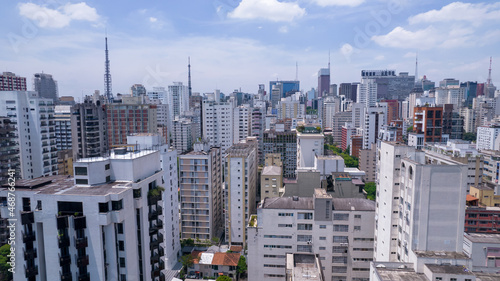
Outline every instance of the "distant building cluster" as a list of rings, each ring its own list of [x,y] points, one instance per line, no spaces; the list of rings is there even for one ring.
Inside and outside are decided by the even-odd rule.
[[[479,281],[500,280],[500,94],[489,78],[487,82],[464,81],[448,78],[436,83],[426,77],[393,70],[362,70],[359,81],[333,84],[329,66],[318,71],[318,86],[308,91],[301,89],[299,80],[277,80],[258,85],[257,93],[234,92],[193,92],[189,59],[187,80],[150,88],[131,82],[130,93],[112,93],[111,71],[106,40],[105,90],[87,94],[81,101],[59,94],[57,81],[48,73],[36,73],[33,77],[33,89],[28,89],[25,78],[6,71],[0,77],[0,218],[0,245],[16,234],[16,269],[13,280],[167,280],[216,278],[223,275],[236,280],[330,280],[335,281],[400,280],[446,280]],[[8,228],[11,218],[18,219],[15,229]],[[15,199],[11,199],[9,185],[15,187]]]

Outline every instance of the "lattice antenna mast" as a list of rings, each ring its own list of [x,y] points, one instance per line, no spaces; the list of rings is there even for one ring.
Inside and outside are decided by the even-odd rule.
[[[419,85],[418,84],[418,78],[419,80],[418,73],[418,51],[416,55],[415,71],[415,86]]]
[[[491,84],[492,78],[491,79],[492,63],[492,57],[490,57],[489,73],[488,76],[487,82],[488,88]]]
[[[189,97],[193,96],[192,95],[191,78],[191,74],[190,67],[191,69],[190,61],[190,57],[188,57],[188,89]]]
[[[105,95],[108,103],[112,103],[113,100],[111,80],[110,67],[109,55],[107,38],[107,34],[106,33],[105,42],[105,72],[104,76],[105,88]]]

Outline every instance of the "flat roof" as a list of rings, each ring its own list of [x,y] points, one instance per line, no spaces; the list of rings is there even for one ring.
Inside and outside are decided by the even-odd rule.
[[[477,243],[496,243],[500,244],[500,234],[480,233],[468,233],[464,234],[464,238],[466,238],[472,242]]]
[[[475,273],[476,279],[476,281],[496,281],[500,280],[500,274],[490,273],[481,273],[477,272]]]
[[[361,198],[332,198],[333,206],[333,210],[346,211],[375,211],[375,205],[376,205],[375,201],[370,200]]]
[[[414,253],[418,256],[416,257],[427,258],[448,259],[470,259],[463,253],[455,252],[435,251],[414,251]]]
[[[412,269],[397,269],[381,267],[377,267],[376,270],[380,278],[380,280],[385,281],[398,281],[402,280],[409,281],[428,281],[427,277],[422,273],[417,273]]]
[[[265,166],[262,171],[261,174],[262,175],[282,175],[282,171],[281,167],[277,166]]]
[[[314,210],[314,201],[312,197],[276,197],[274,198],[266,198],[263,200],[262,207],[264,209],[289,209],[310,210]]]
[[[287,254],[287,271],[291,269],[292,280],[297,281],[314,281],[314,280],[318,281],[323,280],[323,277],[320,268],[318,268],[316,260],[316,256],[313,254],[304,254],[294,253],[292,254]]]
[[[474,275],[468,268],[464,266],[446,265],[426,264],[425,265],[431,272],[436,273],[452,274],[469,275]]]

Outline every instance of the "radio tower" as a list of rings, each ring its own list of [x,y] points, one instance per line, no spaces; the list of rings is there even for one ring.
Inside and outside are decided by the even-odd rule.
[[[188,93],[190,98],[192,95],[191,79],[190,68],[191,67],[190,64],[190,58],[188,55]]]
[[[492,57],[490,56],[489,74],[488,75],[487,84],[488,88],[489,88],[491,84],[491,79],[492,81],[491,77],[492,65]]]
[[[105,88],[105,94],[107,101],[107,103],[112,103],[113,99],[112,91],[111,87],[111,83],[110,64],[108,51],[107,36],[106,34],[105,41],[105,72],[104,76]]]

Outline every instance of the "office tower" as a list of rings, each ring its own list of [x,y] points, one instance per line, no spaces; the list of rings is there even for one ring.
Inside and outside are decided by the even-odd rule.
[[[459,80],[457,80],[453,78],[446,78],[439,82],[439,87],[444,88],[448,87],[449,86],[459,86]]]
[[[0,109],[0,116],[6,116],[10,118],[11,123],[16,129],[17,141],[19,144],[21,168],[19,178],[27,179],[57,174],[57,154],[54,115],[54,105],[52,100],[44,98],[39,98],[37,92],[27,91],[2,91],[0,97],[0,102],[6,105]]]
[[[400,108],[399,101],[397,100],[386,100],[382,102],[385,103],[386,103],[387,107],[386,123],[389,124],[390,124],[394,121],[399,120],[401,120],[400,115]]]
[[[251,109],[249,105],[245,104],[246,105],[241,105],[233,109],[233,143],[238,143],[241,141],[246,139],[251,133]]]
[[[333,136],[333,143],[336,144],[341,144],[342,142],[342,126],[344,126],[346,122],[353,122],[354,124],[353,115],[351,112],[347,111],[348,112],[340,112],[334,115],[332,124],[333,124],[332,128]]]
[[[61,105],[67,105],[72,106],[76,104],[73,96],[63,96],[59,97],[58,101],[56,101],[56,104]]]
[[[256,137],[257,137],[259,145],[258,146],[258,159],[259,165],[263,164],[264,162],[265,155],[263,153],[263,137],[265,128],[264,119],[265,107],[255,107],[251,109],[251,136]]]
[[[3,72],[0,76],[0,91],[26,91],[27,89],[26,82],[26,78],[24,77],[16,76],[14,73],[10,72]]]
[[[6,184],[10,175],[15,174],[13,175],[18,176],[14,178],[19,178],[20,174],[20,149],[17,137],[16,136],[16,129],[14,125],[8,117],[0,117],[0,184]]]
[[[291,253],[299,254],[312,253],[319,255],[326,280],[367,280],[369,275],[369,263],[373,258],[373,235],[375,212],[375,202],[366,199],[354,198],[333,198],[323,189],[315,189],[313,197],[280,197],[264,199],[257,210],[257,215],[252,215],[248,225],[248,281],[261,280],[285,280],[286,254]]]
[[[464,82],[460,83],[460,88],[465,88],[465,102],[464,106],[468,107],[471,106],[472,106],[473,99],[476,98],[477,90],[477,82],[467,81],[468,82]]]
[[[207,140],[210,146],[220,146],[222,151],[222,155],[226,155],[226,150],[233,145],[233,109],[230,103],[226,102],[203,101],[202,108],[202,138]]]
[[[330,91],[329,86],[330,88],[330,69],[328,68],[321,68],[318,72],[318,97],[326,96],[329,95]]]
[[[205,143],[195,143],[193,151],[179,155],[180,175],[179,173],[181,212],[181,239],[190,239],[210,240],[216,238],[221,238],[224,228],[222,181],[221,149],[218,147],[209,148]]]
[[[52,77],[52,75],[43,73],[36,73],[33,80],[34,88],[35,91],[38,92],[39,97],[43,98],[47,98],[50,99],[55,102],[58,100],[58,90],[57,81],[55,81]]]
[[[433,82],[427,79],[426,75],[424,75],[422,81],[421,79],[422,90],[424,91],[428,91],[434,88],[435,88],[435,82]]]
[[[391,142],[381,142],[378,154],[379,158],[377,164],[377,217],[375,234],[375,261],[391,261],[416,262],[420,252],[433,251],[462,252],[465,210],[464,205],[467,186],[467,166],[455,161],[448,161],[434,156],[399,143]]]
[[[231,245],[241,245],[245,247],[247,239],[246,226],[250,215],[255,213],[255,199],[257,191],[257,148],[255,144],[251,143],[238,143],[230,147],[226,152],[224,169],[225,188],[226,232],[226,241]]]
[[[377,86],[376,90],[377,94],[376,99],[391,99],[404,100],[409,94],[415,85],[415,77],[408,74],[408,72],[400,72],[399,75],[396,75],[395,70],[361,70],[361,80],[366,79],[374,79]],[[356,102],[360,102],[359,100]]]
[[[424,138],[424,142],[442,142],[443,126],[443,106],[418,106],[414,108],[414,113],[413,132],[417,134],[423,134]]]
[[[310,167],[314,167],[314,162],[315,156],[320,156],[324,154],[324,134],[319,130],[315,127],[311,127],[307,125],[305,125],[303,130],[297,130],[297,168]]]
[[[351,122],[346,122],[344,126],[341,127],[342,133],[341,131],[342,140],[340,144],[340,148],[343,150],[345,150],[349,147],[351,138],[354,135],[356,135],[356,128],[354,127],[353,126]]]
[[[182,118],[184,119],[177,119],[173,121],[172,132],[173,147],[177,150],[179,154],[181,154],[192,150],[194,141],[192,137],[192,124],[190,120]]]
[[[54,111],[55,131],[57,150],[65,150],[72,149],[71,121],[71,106],[67,105],[56,105]]]
[[[478,150],[499,150],[500,148],[500,137],[499,139],[500,131],[500,125],[496,124],[488,126],[481,126],[477,128],[477,140],[476,145]]]
[[[362,126],[363,145],[361,149],[370,149],[372,143],[376,143],[379,133],[383,126],[387,124],[385,118],[386,108],[380,107],[372,107],[366,109],[364,118],[364,122]]]
[[[201,105],[203,101],[203,96],[202,96],[198,93],[193,93],[193,94],[189,99],[189,108],[190,110],[194,108],[201,108]]]
[[[99,100],[98,104],[92,103],[91,99],[87,97],[83,103],[77,104],[71,108],[71,125],[72,143],[73,157],[74,161],[80,158],[100,157],[106,155],[109,149],[108,136],[109,138],[108,125],[107,112],[103,105],[102,107]]]
[[[167,99],[167,103],[170,108],[170,112],[172,120],[176,117],[181,117],[182,113],[188,110],[189,102],[188,91],[188,87],[182,84],[182,82],[174,82],[174,85],[168,86]]]
[[[131,96],[138,97],[136,96],[146,95],[147,93],[146,88],[141,84],[135,84],[131,86],[130,90]]]
[[[60,176],[44,177],[16,182],[17,193],[24,198],[16,201],[23,212],[15,212],[20,225],[16,230],[17,237],[25,237],[16,249],[16,256],[27,258],[17,261],[26,270],[15,270],[14,279],[33,278],[37,279],[43,276],[48,280],[123,280],[128,279],[161,280],[165,266],[172,253],[165,249],[173,242],[164,240],[166,233],[163,223],[163,202],[170,202],[166,195],[169,191],[159,188],[165,171],[161,168],[159,151],[144,151],[129,153],[120,149],[109,157],[97,159],[82,159],[75,163],[75,177]],[[1,191],[2,196],[6,196],[6,191]],[[7,208],[2,208],[2,216]]]
[[[341,83],[339,87],[339,95],[343,95],[348,99],[352,100],[352,83]]]
[[[108,143],[110,147],[126,143],[127,136],[136,133],[149,133],[156,134],[158,125],[157,120],[157,105],[149,104],[144,104],[136,99],[131,98],[130,102],[107,104],[106,107],[108,135]]]
[[[284,178],[295,178],[295,174],[297,166],[297,135],[296,131],[276,129],[264,131],[263,136],[263,154],[266,159],[268,154],[280,154],[283,165],[283,174]]]
[[[338,96],[338,91],[337,84],[331,84],[330,86],[330,90],[329,94],[333,96]]]
[[[153,90],[151,91],[147,91],[146,94],[151,101],[159,101],[159,103],[166,104],[168,104],[167,93],[167,92],[164,87],[153,87]],[[158,104],[158,102],[153,102],[156,104]]]
[[[274,85],[276,85],[278,90],[279,90],[277,100],[279,100],[282,98],[287,97],[295,93],[300,91],[300,81],[287,81],[280,80],[276,81],[270,81],[269,85],[269,89],[271,89],[272,90]],[[274,96],[273,98],[274,93],[272,91],[271,96],[271,100],[274,100]]]
[[[375,106],[377,101],[377,84],[375,80],[376,79],[362,79],[362,83],[358,85],[357,92],[357,103],[363,104],[366,108]]]

